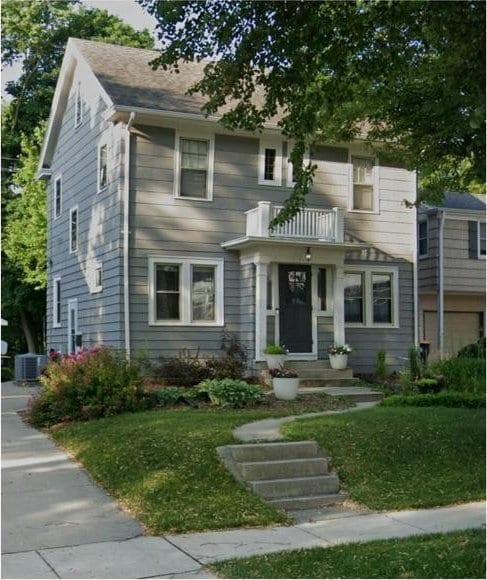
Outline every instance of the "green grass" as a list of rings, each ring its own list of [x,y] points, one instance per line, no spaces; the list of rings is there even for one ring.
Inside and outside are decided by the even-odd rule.
[[[283,426],[282,431],[288,438],[293,440],[316,439],[329,454],[344,486],[354,501],[375,510],[397,510],[409,508],[423,508],[485,499],[485,409],[445,408],[441,407],[413,408],[378,407],[366,411],[299,421]]]
[[[130,414],[84,423],[77,423],[65,428],[52,430],[53,438],[69,450],[87,469],[98,483],[130,510],[153,534],[260,526],[290,522],[284,514],[272,508],[258,497],[238,484],[233,477],[220,462],[215,449],[219,446],[236,443],[231,430],[239,425],[271,416],[281,416],[318,409],[314,398],[311,409],[308,403],[299,400],[275,410],[196,410],[188,408]]]
[[[222,576],[229,578],[485,578],[485,532],[481,530],[469,530],[460,532],[415,537],[323,548],[306,549],[243,559],[229,560],[212,565],[212,569]]]

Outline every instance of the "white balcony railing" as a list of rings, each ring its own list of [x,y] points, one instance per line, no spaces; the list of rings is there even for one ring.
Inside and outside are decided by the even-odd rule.
[[[296,238],[339,243],[343,242],[343,216],[340,208],[325,209],[307,208],[302,209],[296,216],[284,224],[277,226],[270,231],[269,227],[270,223],[277,215],[282,207],[266,201],[258,202],[258,207],[246,212],[247,220],[247,236],[270,238]]]

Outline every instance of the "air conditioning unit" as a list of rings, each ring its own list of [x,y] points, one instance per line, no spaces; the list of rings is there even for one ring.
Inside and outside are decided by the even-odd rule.
[[[37,381],[42,371],[47,364],[48,359],[47,355],[41,355],[33,353],[27,353],[15,356],[15,380],[19,382],[33,381]]]

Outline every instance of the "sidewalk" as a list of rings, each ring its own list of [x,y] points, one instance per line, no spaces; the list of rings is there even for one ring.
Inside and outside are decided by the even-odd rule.
[[[144,536],[140,524],[120,509],[114,501],[92,483],[86,473],[57,448],[48,437],[24,424],[16,411],[25,408],[30,392],[9,382],[2,385],[2,551],[2,578],[214,578],[202,568],[213,561],[313,546],[329,547],[336,544],[485,527],[485,501],[446,508],[348,516],[312,523],[304,523],[288,527],[263,528],[153,537]]]

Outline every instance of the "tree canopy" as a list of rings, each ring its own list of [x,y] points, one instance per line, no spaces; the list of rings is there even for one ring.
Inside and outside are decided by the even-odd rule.
[[[296,143],[290,159],[301,167],[305,146],[318,140],[341,142],[364,136],[369,145],[420,174],[423,195],[433,197],[448,189],[462,190],[482,188],[485,180],[485,3],[473,1],[436,2],[422,1],[269,1],[198,0],[169,1],[137,0],[158,22],[157,31],[163,47],[155,65],[176,68],[179,60],[210,59],[204,78],[191,89],[208,97],[204,112],[213,115],[224,103],[233,102],[233,109],[224,115],[222,121],[227,127],[258,130],[276,114],[281,114],[280,127]],[[285,220],[302,206],[312,178],[312,167],[298,171],[297,185],[282,215]],[[255,96],[257,90],[265,95],[259,103]]]

